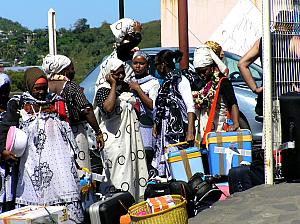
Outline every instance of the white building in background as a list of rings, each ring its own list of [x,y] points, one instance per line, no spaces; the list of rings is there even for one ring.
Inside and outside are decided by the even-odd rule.
[[[221,44],[224,50],[230,51],[239,55],[243,55],[262,34],[262,14],[261,12],[262,0],[188,0],[189,46],[196,47],[200,44],[208,40],[214,40]],[[161,45],[164,47],[178,46],[178,11],[177,4],[179,0],[161,0]]]

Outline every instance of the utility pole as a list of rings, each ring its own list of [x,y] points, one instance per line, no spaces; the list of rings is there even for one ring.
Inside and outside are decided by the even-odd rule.
[[[273,142],[272,107],[272,76],[271,49],[271,45],[270,22],[270,0],[264,0],[263,3],[263,39],[262,37],[263,42],[262,46],[263,56],[263,89],[264,95],[263,99],[264,105],[263,109],[264,113],[264,123],[263,128],[264,142],[265,150],[264,148],[265,160],[265,184],[272,185],[274,184],[273,175]]]
[[[178,24],[179,48],[182,53],[183,53],[183,57],[180,63],[180,68],[183,69],[188,69],[189,67],[189,52],[188,33],[188,11],[187,0],[177,0],[178,2]]]
[[[48,12],[48,27],[49,45],[49,53],[53,55],[55,55],[57,54],[56,41],[56,23],[55,12],[51,7]]]
[[[119,0],[119,19],[125,18],[124,17],[124,0]]]

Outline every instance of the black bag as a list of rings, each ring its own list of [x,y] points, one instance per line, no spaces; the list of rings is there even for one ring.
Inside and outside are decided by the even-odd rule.
[[[133,197],[129,192],[125,192],[121,191],[122,192],[113,193],[110,195],[106,195],[108,196],[105,200],[99,201],[93,204],[85,210],[85,219],[84,223],[99,223],[99,219],[101,224],[119,224],[120,222],[120,217],[123,215],[127,214],[127,209],[135,203],[135,201]]]
[[[195,212],[194,210],[195,208],[194,203],[194,199],[195,195],[194,195],[192,190],[187,182],[179,180],[174,180],[174,179],[169,182],[169,183],[171,194],[174,194],[181,195],[186,199],[187,203],[186,210],[187,208],[188,218],[194,217],[195,216]]]
[[[166,195],[170,195],[171,193],[170,186],[169,182],[165,182],[167,183],[162,183],[148,184],[145,190],[144,195],[144,200],[149,199],[147,198],[152,198],[161,196]]]
[[[191,178],[188,183],[193,192],[195,196],[194,200],[195,206],[195,207],[198,212],[210,206],[221,198],[222,192],[212,181],[214,179],[208,180],[203,178],[203,174],[199,173],[195,173]]]
[[[230,194],[232,194],[236,192],[239,192],[244,191],[254,186],[252,182],[250,166],[246,165],[241,165],[243,166],[234,167],[229,170],[228,177],[229,190]]]
[[[259,93],[256,100],[257,100],[256,106],[255,107],[255,111],[257,115],[262,116],[263,116],[263,92],[262,92],[260,93]]]
[[[250,172],[252,184],[254,186],[258,185],[263,184],[265,183],[264,168],[264,150],[262,149],[252,149],[252,162],[250,166]],[[275,172],[275,168],[274,166],[274,170]]]

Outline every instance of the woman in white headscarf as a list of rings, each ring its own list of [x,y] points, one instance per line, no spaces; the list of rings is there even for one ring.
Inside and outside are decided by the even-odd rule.
[[[114,48],[113,52],[101,63],[100,68],[100,72],[97,79],[96,84],[96,90],[102,82],[103,77],[107,74],[106,70],[106,66],[108,59],[115,58],[119,59],[124,62],[125,74],[125,81],[128,81],[129,77],[132,75],[133,71],[130,65],[125,62],[131,61],[134,53],[132,50],[141,42],[142,38],[141,33],[142,27],[140,23],[131,19],[127,18],[123,18],[112,24],[110,26],[112,32],[115,37],[115,41]],[[95,101],[93,105],[95,106]]]
[[[76,160],[81,168],[85,167],[86,168],[91,169],[91,165],[89,151],[87,136],[86,131],[86,122],[92,127],[96,134],[97,146],[98,149],[102,149],[104,145],[103,136],[98,124],[95,116],[93,111],[91,103],[87,100],[83,92],[78,84],[72,81],[74,77],[75,73],[74,66],[71,60],[67,57],[63,55],[52,55],[48,54],[43,60],[42,67],[48,77],[49,82],[48,85],[50,91],[55,93],[63,97],[66,103],[69,117],[69,121],[74,135],[80,151],[79,152],[77,160]],[[85,173],[80,171],[79,174],[81,176]]]
[[[199,91],[194,91],[193,96],[197,115],[199,123],[198,128],[198,132],[202,138],[205,132],[208,120],[209,114],[216,90],[220,81],[222,77],[225,77],[224,73],[226,72],[227,68],[226,66],[208,45],[204,44],[195,49],[194,56],[194,66],[197,73],[201,78],[205,80],[206,84],[204,88]],[[229,130],[235,130],[239,128],[239,111],[237,102],[231,82],[226,78],[222,80],[220,86],[219,95],[216,108],[215,115],[213,120],[212,131],[216,130],[220,131],[223,130],[224,124],[227,120],[226,121],[228,111],[233,124],[229,123]]]
[[[104,163],[107,169],[108,185],[103,191],[102,194],[115,188],[130,192],[134,196],[136,200],[143,195],[148,177],[145,157],[145,153],[139,127],[139,122],[133,106],[137,100],[130,91],[128,84],[124,82],[125,74],[124,66],[122,61],[116,58],[110,58],[107,62],[105,67],[106,75],[100,78],[101,82],[96,91],[96,95],[95,99],[96,107],[95,113],[99,120],[100,126],[103,133],[105,144],[103,152]]]

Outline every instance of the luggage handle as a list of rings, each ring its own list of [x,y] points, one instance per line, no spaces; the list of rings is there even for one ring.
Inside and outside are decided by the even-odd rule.
[[[120,204],[125,210],[128,214],[129,209],[128,211],[128,209],[119,198],[118,200]]]
[[[166,149],[177,146],[188,144],[190,144],[189,147],[190,145],[191,147],[191,142],[183,141],[185,142],[180,142],[172,144],[170,144],[164,147],[166,148],[163,149],[167,150]],[[198,140],[194,140],[194,141],[198,146],[200,142]]]

